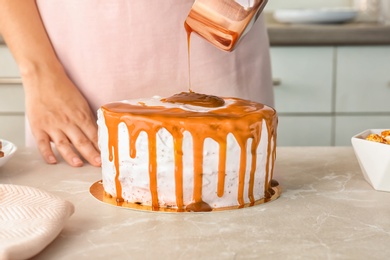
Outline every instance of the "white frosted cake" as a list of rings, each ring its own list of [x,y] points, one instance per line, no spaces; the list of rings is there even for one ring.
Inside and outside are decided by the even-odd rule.
[[[229,208],[237,208],[254,205],[258,202],[268,199],[272,196],[272,180],[276,151],[277,114],[275,110],[262,104],[235,98],[222,98],[189,92],[175,95],[165,99],[158,97],[120,101],[104,105],[98,111],[99,143],[102,160],[102,181],[106,196],[115,198],[118,203],[126,203],[148,207],[153,210],[164,208],[180,211],[206,211]]]

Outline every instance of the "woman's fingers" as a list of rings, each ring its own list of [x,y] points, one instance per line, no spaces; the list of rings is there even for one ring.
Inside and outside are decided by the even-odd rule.
[[[57,160],[52,150],[50,143],[50,137],[43,131],[38,131],[35,135],[37,143],[37,147],[45,161],[50,164],[56,164],[57,162]]]
[[[71,143],[63,133],[59,136],[54,138],[54,140],[53,140],[57,150],[68,164],[74,167],[79,167],[83,166],[83,162],[79,156],[79,155],[74,152],[76,151],[74,151]]]
[[[84,159],[88,161],[92,165],[97,166],[101,165],[100,153],[95,146],[94,139],[94,135],[93,133],[97,132],[96,126],[92,125],[86,128],[81,131],[81,129],[77,127],[72,127],[68,130],[67,135],[74,147],[81,155]],[[83,131],[90,133],[91,137],[88,137]]]
[[[61,129],[58,128],[52,129],[47,133],[41,129],[35,134],[39,151],[47,163],[52,164],[58,163],[51,146],[51,140],[55,145],[56,149],[68,164],[75,167],[79,167],[83,165],[83,162],[80,155],[92,165],[97,166],[101,166],[100,153],[96,148],[93,140],[91,140],[75,125],[68,125]],[[94,125],[90,125],[90,129],[85,130],[93,136],[97,129],[95,129]]]
[[[53,164],[57,163],[57,160],[51,146],[51,140],[55,144],[56,148],[59,153],[70,166],[79,167],[83,165],[83,161],[80,158],[74,151],[71,144],[65,135],[61,130],[57,129],[51,131],[50,135],[41,129],[35,133],[35,137],[37,141],[37,145],[40,152],[43,157],[48,164]]]

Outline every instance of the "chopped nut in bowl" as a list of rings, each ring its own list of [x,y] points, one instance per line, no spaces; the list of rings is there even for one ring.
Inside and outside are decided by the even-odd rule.
[[[375,190],[384,191],[390,191],[390,129],[368,129],[352,137],[351,141],[358,161],[365,179]]]
[[[0,167],[4,165],[14,154],[16,152],[17,148],[14,144],[8,141],[1,139],[0,140]]]

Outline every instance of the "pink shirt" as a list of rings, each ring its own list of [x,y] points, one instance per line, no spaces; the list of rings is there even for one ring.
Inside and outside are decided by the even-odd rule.
[[[184,27],[184,22],[194,0],[122,0],[118,1],[96,0],[38,0],[37,3],[48,34],[56,51],[68,74],[90,103],[91,108],[95,111],[103,104],[119,100],[155,96],[167,96],[184,91],[188,91],[189,85],[187,36]],[[191,89],[196,92],[221,96],[233,96],[249,99],[273,106],[273,95],[270,65],[268,36],[261,16],[252,29],[233,52],[225,52],[218,49],[195,34],[191,38]]]

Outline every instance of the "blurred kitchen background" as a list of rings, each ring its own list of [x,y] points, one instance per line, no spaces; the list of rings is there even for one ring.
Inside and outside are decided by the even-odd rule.
[[[350,146],[352,136],[366,129],[373,128],[390,128],[390,19],[389,0],[269,0],[265,11],[271,46],[271,55],[275,94],[275,107],[279,114],[278,146]],[[0,39],[0,138],[8,140],[20,147],[24,146],[24,128],[25,124],[24,103],[24,96],[18,69],[4,42]],[[351,13],[354,17],[350,18]]]
[[[390,0],[269,0],[266,9],[268,28],[270,37],[276,108],[279,114],[278,146],[350,146],[352,136],[366,129],[375,128],[390,128],[390,29],[388,17]],[[310,23],[310,19],[319,18],[324,11],[329,12],[327,18],[334,18],[340,11],[355,11],[359,11],[353,19],[342,22],[326,24],[320,23]],[[281,23],[275,20],[275,14],[281,14],[278,18],[293,21],[290,23]],[[298,10],[288,16],[288,10],[293,8]],[[300,18],[307,23],[293,23]]]

